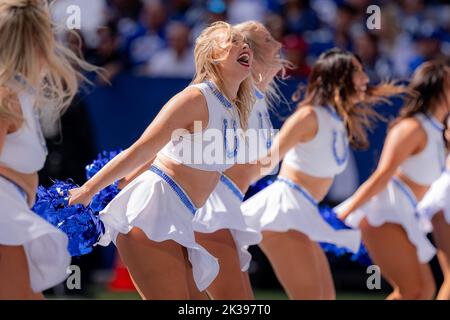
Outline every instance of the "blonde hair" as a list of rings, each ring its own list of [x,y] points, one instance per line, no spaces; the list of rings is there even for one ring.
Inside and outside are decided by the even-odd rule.
[[[284,59],[280,58],[269,61],[261,54],[265,49],[265,44],[259,42],[256,38],[255,33],[261,30],[269,32],[263,24],[257,21],[250,20],[236,25],[235,28],[242,32],[253,52],[254,61],[261,65],[264,68],[280,68],[280,76],[275,76],[269,83],[266,94],[266,98],[269,108],[275,109],[273,107],[282,100],[288,104],[288,103],[281,93],[276,81],[278,77],[280,79],[285,79],[286,69],[293,68],[292,63]],[[252,67],[252,75],[255,82],[258,82],[260,74],[256,74]]]
[[[23,90],[28,86],[35,88],[37,100],[36,105],[38,109],[48,117],[47,123],[54,124],[71,103],[79,88],[80,80],[87,80],[74,67],[89,71],[97,71],[98,69],[77,57],[77,55],[57,41],[55,37],[48,4],[46,0],[0,0],[0,118],[17,121],[22,124],[23,120],[21,115],[13,110],[15,92],[7,88],[6,84],[19,76],[26,84],[22,83],[19,90]]]
[[[196,73],[192,82],[194,84],[201,83],[208,79],[213,80],[224,95],[224,82],[218,64],[227,58],[233,43],[236,39],[245,39],[243,35],[229,24],[225,22],[220,21],[212,24],[201,32],[196,41],[194,52],[196,68]],[[239,114],[241,127],[246,129],[248,124],[248,119],[255,100],[254,96],[253,83],[251,77],[248,77],[240,84],[235,103]],[[228,97],[231,102],[233,100]]]

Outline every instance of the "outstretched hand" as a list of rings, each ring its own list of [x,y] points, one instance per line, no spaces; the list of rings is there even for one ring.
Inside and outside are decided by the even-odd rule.
[[[93,196],[86,187],[82,186],[83,187],[76,188],[69,190],[69,205],[72,205],[81,204],[86,207],[90,204],[91,201]]]

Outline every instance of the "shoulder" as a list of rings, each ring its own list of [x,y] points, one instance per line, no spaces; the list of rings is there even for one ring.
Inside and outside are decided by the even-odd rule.
[[[426,132],[422,125],[421,121],[414,117],[409,117],[401,120],[393,126],[390,130],[391,133],[397,135],[405,136],[409,136],[413,138],[418,138],[422,137],[426,138]]]
[[[302,106],[298,107],[296,111],[294,112],[293,117],[299,120],[305,120],[317,122],[317,115],[316,108],[312,106],[308,105],[304,105],[306,106]]]
[[[286,121],[286,127],[290,129],[294,136],[298,138],[298,142],[307,142],[313,139],[317,135],[318,129],[317,113],[314,106],[300,106]]]
[[[408,146],[408,147],[416,150],[417,152],[423,149],[427,142],[427,134],[420,121],[414,117],[409,117],[401,120],[392,127],[389,131],[387,138],[388,141],[403,148],[403,147]]]
[[[205,121],[208,117],[208,108],[206,100],[199,88],[190,86],[186,88],[174,96],[164,107],[165,112],[168,112],[174,115],[178,115],[186,120],[194,120]]]

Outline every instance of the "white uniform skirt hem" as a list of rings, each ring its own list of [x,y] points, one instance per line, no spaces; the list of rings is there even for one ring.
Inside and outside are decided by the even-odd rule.
[[[423,224],[425,232],[431,232],[432,228],[431,221],[435,214],[439,212],[439,211],[443,211],[446,222],[450,225],[450,171],[445,171],[432,185],[424,197],[419,203],[417,207],[417,210],[422,219]]]
[[[115,244],[118,233],[126,234],[134,227],[141,229],[150,240],[157,242],[168,240],[173,240],[187,249],[189,260],[192,266],[195,283],[200,291],[205,290],[218,274],[219,268],[217,259],[207,252],[203,247],[196,243],[192,222],[196,209],[187,195],[175,181],[155,166],[152,166],[150,170],[144,172],[123,189],[108,205],[101,213],[100,217],[105,226],[105,233],[99,241],[100,245],[107,246],[112,240]]]
[[[24,196],[16,185],[8,180],[0,176],[0,244],[7,246],[23,246],[26,254],[32,290],[37,293],[48,289],[64,281],[67,277],[67,269],[71,262],[71,258],[67,249],[68,243],[67,236],[61,231],[30,210]]]
[[[250,264],[252,256],[248,251],[248,247],[259,243],[262,239],[261,233],[250,228],[245,221],[241,210],[241,206],[244,196],[233,182],[225,176],[222,176],[220,181],[214,191],[210,196],[205,204],[196,214],[194,220],[194,230],[203,233],[211,233],[221,229],[229,229],[232,235],[237,247],[240,263],[241,270],[246,271]]]
[[[289,230],[296,230],[308,236],[312,241],[319,242],[324,242],[334,244],[340,247],[345,247],[356,253],[359,249],[361,242],[361,235],[359,230],[336,230],[324,220],[319,211],[318,204],[302,187],[287,179],[279,176],[276,181],[243,203],[242,208],[245,220],[250,227],[260,231],[265,231],[286,232]]]
[[[357,229],[364,216],[371,226],[378,227],[386,223],[392,223],[401,225],[405,231],[410,242],[416,247],[418,258],[421,263],[426,263],[430,261],[435,254],[436,250],[429,240],[421,227],[419,218],[416,214],[416,199],[409,187],[399,180],[394,177],[382,192],[372,198],[365,204],[348,216],[345,223]],[[336,213],[342,212],[348,204],[351,197],[335,208]]]

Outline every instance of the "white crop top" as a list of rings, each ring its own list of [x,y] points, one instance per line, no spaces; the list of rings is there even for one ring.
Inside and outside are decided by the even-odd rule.
[[[173,133],[171,141],[159,152],[162,154],[178,162],[193,168],[206,171],[214,171],[223,172],[232,166],[237,163],[239,149],[245,144],[243,131],[240,126],[240,118],[235,106],[220,92],[213,82],[207,81],[203,83],[192,85],[200,90],[206,99],[208,110],[208,125],[201,131],[199,130],[194,133],[190,133],[183,129]]]
[[[316,136],[311,140],[305,143],[300,143],[287,152],[284,158],[284,163],[309,175],[324,178],[333,177],[344,171],[348,162],[349,154],[349,144],[346,127],[340,117],[332,106],[316,106],[314,109],[317,119],[318,130]]]
[[[427,115],[420,113],[415,116],[415,117],[421,124],[427,135],[427,144],[421,152],[407,159],[400,167],[401,172],[416,183],[422,185],[431,185],[442,173],[445,169],[445,145],[443,135],[444,126],[431,115]]]
[[[274,134],[274,130],[269,113],[265,95],[255,88],[255,92],[256,100],[252,110],[249,116],[248,124],[248,128],[246,132],[246,139],[245,148],[239,148],[238,163],[250,163],[255,161],[262,157],[266,156],[271,146]]]
[[[46,144],[42,132],[37,111],[35,107],[35,93],[33,88],[29,87],[27,89],[18,91],[18,97],[20,104],[24,121],[20,128],[16,131],[6,135],[3,147],[0,151],[0,165],[25,174],[29,174],[39,171],[44,165],[47,154]]]

